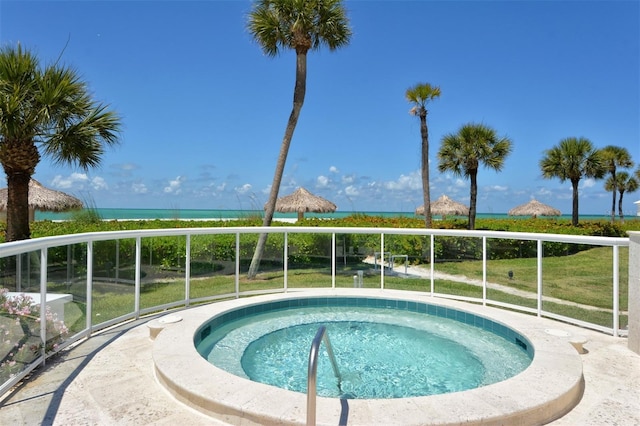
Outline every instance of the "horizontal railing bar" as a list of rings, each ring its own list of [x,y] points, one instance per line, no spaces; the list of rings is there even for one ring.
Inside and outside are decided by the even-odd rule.
[[[4,257],[45,248],[84,243],[91,241],[101,241],[137,238],[137,237],[148,238],[166,236],[208,235],[245,234],[275,233],[356,234],[380,234],[397,235],[448,236],[505,239],[551,242],[560,242],[607,246],[629,246],[629,237],[610,237],[536,233],[525,233],[505,231],[424,229],[389,228],[295,227],[291,227],[220,227],[198,228],[181,228],[95,232],[45,237],[4,243],[0,244],[0,257]]]

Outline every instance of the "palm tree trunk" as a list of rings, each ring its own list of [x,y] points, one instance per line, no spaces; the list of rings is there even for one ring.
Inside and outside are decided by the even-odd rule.
[[[7,181],[7,226],[5,238],[5,242],[22,240],[30,238],[29,215],[29,208],[28,199],[30,175],[26,173],[18,172],[20,173],[9,173],[6,175]]]
[[[613,195],[612,198],[611,219],[612,224],[615,220],[615,216],[616,198],[617,187],[616,182],[616,174],[614,170],[612,173],[613,190],[612,188]]]
[[[469,217],[469,221],[468,230],[475,230],[476,205],[477,201],[477,169],[470,171],[470,200]]]
[[[579,221],[579,216],[578,212],[579,204],[579,197],[578,186],[579,180],[573,180],[571,181],[572,185],[573,196],[572,215],[572,224],[573,226],[577,226]]]
[[[427,228],[432,228],[432,217],[430,205],[430,189],[429,166],[429,149],[428,130],[426,118],[427,114],[425,108],[420,115],[422,146],[421,172],[422,176],[423,195],[425,226]]]
[[[262,225],[266,227],[271,225],[273,218],[276,203],[289,149],[290,145],[304,101],[306,90],[307,54],[306,52],[297,52],[296,57],[296,79],[293,100],[293,107],[287,125],[280,150],[268,201],[266,205],[265,214]],[[267,233],[261,233],[248,271],[247,278],[252,279],[256,277],[264,251],[268,235]]]
[[[624,191],[621,190],[619,199],[618,208],[619,216],[621,223],[624,223],[623,206],[623,197]]]

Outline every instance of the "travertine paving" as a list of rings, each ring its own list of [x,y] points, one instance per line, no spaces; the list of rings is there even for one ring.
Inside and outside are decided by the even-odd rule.
[[[123,325],[101,333],[84,342],[66,350],[56,359],[0,401],[0,425],[170,425],[182,423],[190,426],[223,424],[189,408],[174,399],[156,382],[151,356],[153,343],[149,338],[149,331],[145,324],[150,318]],[[544,328],[551,324],[587,337],[588,341],[584,346],[587,352],[581,356],[585,381],[585,392],[579,404],[565,416],[553,422],[554,425],[613,425],[624,426],[640,425],[640,356],[626,348],[626,340],[538,318]]]

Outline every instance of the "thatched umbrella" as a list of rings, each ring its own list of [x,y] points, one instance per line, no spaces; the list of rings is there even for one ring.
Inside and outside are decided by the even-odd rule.
[[[445,195],[442,195],[439,199],[432,203],[431,204],[431,211],[432,215],[439,215],[443,217],[443,218],[448,215],[464,216],[469,214],[469,208],[465,205],[459,202],[455,201],[451,199]],[[424,215],[424,204],[416,209],[415,213],[418,215]]]
[[[29,193],[28,197],[29,209],[29,220],[33,221],[36,210],[58,212],[79,209],[83,207],[82,201],[77,198],[60,191],[50,189],[43,186],[36,179],[31,179],[29,183]],[[2,188],[0,191],[0,211],[6,211],[8,195],[8,188]]]
[[[318,213],[333,212],[338,208],[335,204],[321,197],[315,195],[311,193],[304,188],[300,187],[296,191],[289,195],[278,198],[276,202],[275,210],[279,212],[298,212],[298,220],[301,220],[304,216],[304,212],[316,212]]]
[[[541,216],[561,216],[561,211],[550,206],[542,203],[534,199],[533,199],[527,203],[517,206],[512,209],[508,211],[508,215],[513,216],[530,216],[534,217]]]

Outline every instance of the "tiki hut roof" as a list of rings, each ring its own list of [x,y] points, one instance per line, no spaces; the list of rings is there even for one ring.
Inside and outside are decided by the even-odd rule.
[[[512,209],[508,211],[508,215],[513,216],[530,216],[534,217],[541,216],[561,216],[561,211],[550,206],[542,203],[534,199],[533,199],[527,203],[517,206]]]
[[[431,211],[432,215],[436,215],[445,216],[450,215],[463,216],[469,214],[469,208],[465,205],[459,202],[455,201],[451,199],[445,195],[442,195],[439,199],[432,203],[431,204]],[[424,215],[424,204],[416,209],[415,213],[419,215]]]
[[[34,210],[58,212],[83,208],[83,202],[77,198],[60,191],[47,188],[42,185],[35,179],[31,179],[29,183],[29,198],[28,198],[30,214],[30,218],[33,219]],[[0,211],[6,210],[8,197],[8,188],[2,188],[0,191]]]
[[[295,191],[292,194],[278,198],[276,202],[275,210],[279,212],[298,212],[298,219],[302,219],[305,212],[316,212],[318,213],[333,212],[338,208],[335,204],[321,197],[315,195],[311,193],[304,188],[300,187]]]

